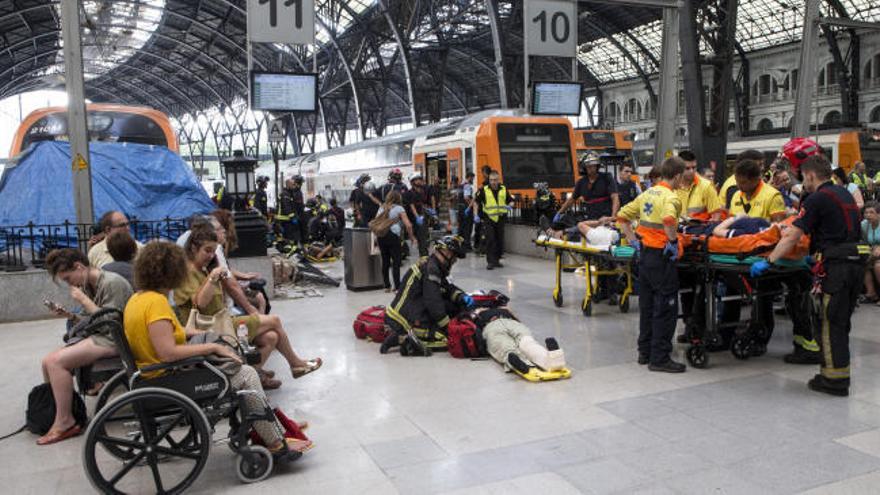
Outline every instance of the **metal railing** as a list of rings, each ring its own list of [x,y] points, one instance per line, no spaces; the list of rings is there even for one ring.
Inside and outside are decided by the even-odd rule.
[[[96,231],[95,226],[90,224],[80,224],[69,222],[51,225],[45,224],[30,223],[22,226],[0,226],[0,271],[21,271],[31,267],[42,268],[46,255],[55,248],[76,248],[87,254],[90,239]],[[175,240],[188,229],[188,219],[178,219],[166,218],[162,220],[130,220],[130,227],[133,237],[143,243],[158,239]]]

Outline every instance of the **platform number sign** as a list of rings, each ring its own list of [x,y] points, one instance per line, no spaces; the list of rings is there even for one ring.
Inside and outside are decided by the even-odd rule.
[[[577,2],[569,0],[526,0],[525,5],[526,10],[525,21],[527,25],[525,29],[529,55],[564,57],[575,57],[577,46]]]
[[[247,6],[248,28],[249,41],[258,42],[296,44],[313,44],[315,37],[315,9],[314,0],[248,0]]]

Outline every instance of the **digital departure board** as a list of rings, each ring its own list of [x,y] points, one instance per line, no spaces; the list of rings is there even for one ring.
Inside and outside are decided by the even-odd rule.
[[[313,112],[317,111],[318,83],[317,74],[304,73],[257,72],[251,71],[251,106],[252,110],[277,111]]]
[[[583,87],[581,83],[573,82],[541,82],[537,81],[532,84],[531,114],[536,115],[580,115],[581,106]]]

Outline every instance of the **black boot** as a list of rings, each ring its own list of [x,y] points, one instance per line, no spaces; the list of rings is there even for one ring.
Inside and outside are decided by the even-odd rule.
[[[809,351],[798,345],[794,345],[794,351],[791,353],[784,356],[784,362],[791,364],[797,364],[814,365],[821,364],[821,357],[819,351]]]
[[[686,371],[686,367],[684,364],[676,362],[671,359],[669,359],[663,363],[657,364],[649,364],[648,369],[655,372],[681,373]]]
[[[406,336],[406,337],[401,345],[400,352],[401,356],[421,356],[428,357],[433,353],[420,342],[410,336]]]
[[[509,365],[518,372],[522,374],[528,374],[531,368],[519,356],[514,353],[509,353],[507,360]]]
[[[548,351],[554,351],[559,349],[560,348],[558,343],[555,338],[551,337],[549,337],[545,339],[545,345]]]
[[[849,379],[837,380],[828,379],[821,375],[817,374],[808,382],[808,386],[811,390],[836,396],[845,397],[849,395]]]
[[[392,335],[388,335],[381,345],[380,348],[380,354],[387,354],[391,349],[400,345],[400,337],[395,333],[390,334]]]

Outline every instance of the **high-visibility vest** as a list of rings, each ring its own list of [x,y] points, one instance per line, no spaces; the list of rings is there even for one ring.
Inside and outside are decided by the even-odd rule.
[[[494,222],[498,222],[501,215],[507,215],[507,191],[505,186],[501,185],[497,193],[497,199],[490,186],[486,185],[483,189],[484,197],[484,205],[483,210],[490,220]]]

